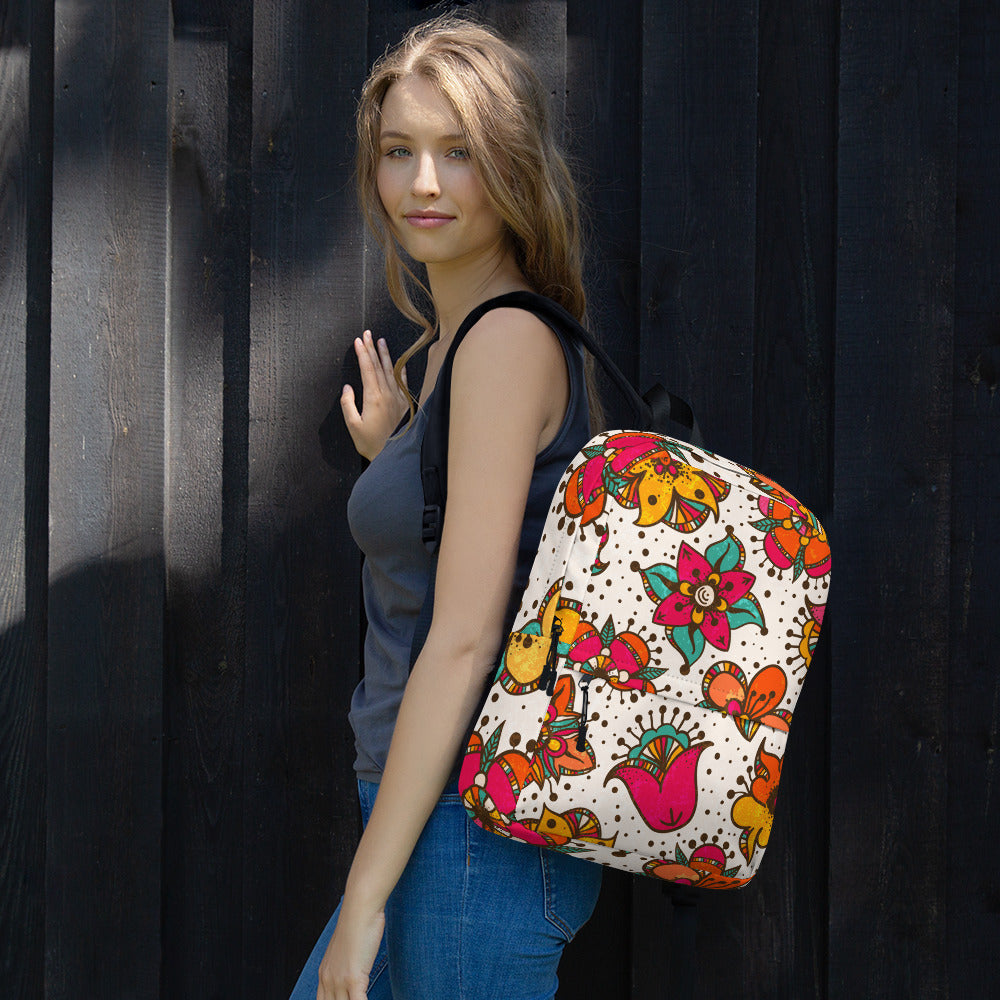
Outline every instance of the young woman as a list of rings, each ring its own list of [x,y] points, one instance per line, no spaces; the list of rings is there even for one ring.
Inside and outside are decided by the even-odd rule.
[[[600,886],[601,867],[486,833],[468,819],[454,784],[465,738],[524,585],[550,498],[566,465],[588,437],[588,394],[581,351],[529,312],[508,307],[489,311],[474,325],[455,353],[451,387],[447,514],[439,548],[431,626],[411,673],[408,654],[433,567],[421,539],[420,449],[428,400],[454,334],[473,307],[503,293],[524,289],[554,298],[579,318],[584,312],[576,202],[570,175],[552,140],[540,84],[521,54],[483,26],[446,16],[417,27],[376,65],[362,92],[358,112],[358,177],[362,207],[385,252],[388,287],[401,312],[425,331],[394,367],[384,343],[366,334],[355,343],[362,379],[361,409],[348,385],[341,396],[344,418],[358,451],[371,461],[354,488],[348,510],[352,533],[366,557],[362,583],[369,622],[363,680],[351,702],[364,830],[342,900],[301,975],[292,1000],[545,1000],[556,994],[556,969],[564,945],[591,914]],[[402,368],[407,358],[428,344],[427,367],[418,407],[409,402]],[[409,295],[418,283],[405,258],[425,266],[430,317],[422,316]]]

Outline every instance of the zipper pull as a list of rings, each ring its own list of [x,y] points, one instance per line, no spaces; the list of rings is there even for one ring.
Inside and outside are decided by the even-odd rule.
[[[585,677],[580,680],[579,685],[583,692],[583,701],[580,715],[581,721],[576,742],[576,749],[580,752],[584,752],[586,745],[587,729],[589,709],[589,686],[593,678],[589,677]]]
[[[550,644],[542,677],[542,682],[549,697],[553,696],[556,677],[556,662],[558,655],[558,645],[563,629],[559,619],[555,618],[552,625],[550,636]]]

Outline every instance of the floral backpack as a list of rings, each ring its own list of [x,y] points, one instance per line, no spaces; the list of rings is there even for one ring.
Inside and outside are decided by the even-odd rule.
[[[719,890],[743,886],[754,876],[769,840],[791,716],[822,625],[832,563],[825,531],[815,516],[771,479],[701,447],[648,430],[615,430],[594,436],[568,467],[552,500],[528,585],[460,766],[459,789],[471,818],[490,832],[675,883]],[[527,309],[581,339],[637,407],[641,426],[658,426],[684,406],[663,391],[644,402],[575,320],[548,298],[516,292],[487,302],[468,317],[456,340],[488,309],[511,304]],[[435,547],[444,501],[448,402],[426,428],[424,442],[425,542]],[[448,386],[450,368],[437,383]]]

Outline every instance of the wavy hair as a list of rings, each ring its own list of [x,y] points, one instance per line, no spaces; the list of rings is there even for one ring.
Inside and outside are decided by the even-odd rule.
[[[532,289],[558,302],[580,321],[585,322],[586,302],[582,276],[582,241],[577,192],[570,172],[553,136],[545,95],[538,78],[522,53],[488,28],[463,16],[445,14],[412,28],[399,43],[377,60],[362,90],[356,113],[357,136],[356,177],[361,211],[384,252],[387,289],[400,312],[423,328],[423,333],[396,362],[396,378],[402,387],[401,371],[409,359],[433,340],[438,326],[429,290],[401,257],[376,186],[382,101],[394,81],[416,74],[435,84],[452,106],[465,136],[473,166],[489,201],[504,222],[515,260]],[[601,420],[594,381],[588,364],[592,424]],[[413,299],[418,291],[430,306],[431,317],[424,314]]]

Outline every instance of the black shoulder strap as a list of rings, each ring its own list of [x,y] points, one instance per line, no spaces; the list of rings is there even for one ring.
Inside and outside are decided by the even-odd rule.
[[[684,429],[686,439],[701,447],[701,434],[690,406],[657,383],[642,398],[607,354],[580,323],[556,302],[533,292],[517,291],[490,299],[473,309],[456,332],[440,370],[435,388],[426,408],[426,422],[421,453],[421,472],[425,504],[423,518],[423,540],[429,551],[434,552],[440,540],[446,496],[451,376],[455,354],[466,334],[487,311],[503,307],[515,307],[531,312],[548,324],[559,329],[583,344],[601,366],[629,404],[635,417],[634,429],[668,433],[671,421]]]
[[[641,397],[617,366],[583,326],[568,312],[552,300],[532,292],[518,291],[493,298],[477,306],[465,319],[456,333],[440,368],[435,388],[425,404],[426,422],[421,451],[421,472],[424,500],[422,537],[425,545],[433,557],[430,584],[416,624],[410,655],[410,668],[414,665],[427,637],[432,617],[438,546],[442,530],[446,496],[451,376],[456,352],[467,333],[485,313],[495,308],[512,307],[524,309],[583,344],[590,352],[625,398],[633,412],[635,429],[670,434],[672,422],[683,429],[683,436],[694,445],[702,446],[701,434],[691,407],[682,399],[657,384]]]

